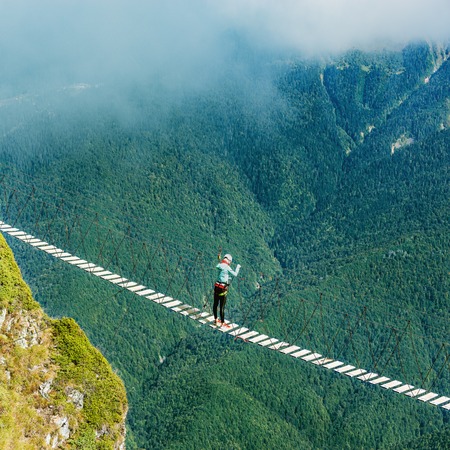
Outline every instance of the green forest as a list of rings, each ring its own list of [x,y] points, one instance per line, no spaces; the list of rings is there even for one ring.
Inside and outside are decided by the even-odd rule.
[[[398,51],[365,52],[353,50],[338,58],[319,61],[275,60],[272,54],[251,54],[255,70],[238,75],[226,73],[218,84],[175,95],[156,85],[93,87],[89,89],[25,94],[0,106],[0,219],[63,249],[198,308],[211,312],[212,290],[218,253],[231,253],[242,271],[231,287],[226,310],[226,318],[279,339],[443,395],[450,394],[449,340],[450,206],[450,48],[418,42]],[[450,412],[255,345],[249,345],[114,286],[8,237],[8,242],[34,297],[51,317],[73,317],[125,383],[128,398],[127,449],[412,449],[449,448]],[[245,52],[234,57],[249,58]]]

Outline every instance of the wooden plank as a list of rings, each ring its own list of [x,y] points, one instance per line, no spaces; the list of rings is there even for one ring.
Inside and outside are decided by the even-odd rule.
[[[432,404],[438,406],[449,401],[450,401],[450,398],[446,396],[442,396],[430,402],[430,404]]]
[[[32,235],[26,234],[23,236],[15,236],[19,239],[27,243],[30,243],[28,242],[34,239],[37,239]]]
[[[103,277],[102,278],[106,275],[110,275],[113,274],[109,271],[105,270],[106,271],[98,272],[93,272],[94,275],[99,277]]]
[[[304,349],[297,352],[291,353],[290,356],[297,358],[305,355],[309,353],[313,353],[310,350]]]
[[[146,288],[146,286],[140,285],[135,285],[137,286],[127,287],[128,290],[132,292],[137,293],[137,291],[138,291],[142,290]]]
[[[412,390],[414,387],[413,385],[405,384],[401,386],[400,386],[397,388],[393,389],[395,392],[400,393],[404,393],[404,392]]]
[[[383,376],[380,377],[373,380],[369,380],[369,383],[376,385],[381,383],[385,383],[385,382],[390,380],[390,378]]]
[[[241,339],[248,340],[248,339],[257,335],[259,335],[259,333],[258,332],[253,330],[246,333],[238,336]]]
[[[235,329],[240,327],[240,325],[233,323],[230,322],[226,320],[225,325],[221,324],[215,324],[212,320],[209,324],[209,326],[214,329],[216,329],[224,333],[227,333]],[[240,336],[239,335],[236,339],[240,338]]]
[[[136,286],[138,283],[130,281],[126,281],[126,282],[119,284],[118,285],[118,286],[123,287],[128,289],[130,287]]]
[[[103,267],[97,266],[94,265],[94,266],[90,268],[86,268],[85,270],[89,273],[95,274],[95,272],[105,272],[105,269]]]
[[[262,346],[266,346],[271,345],[279,341],[277,340],[279,339],[271,338],[269,339],[264,341],[258,342],[258,345]]]
[[[224,333],[229,332],[235,329],[240,326],[241,325],[239,325],[235,323],[231,323],[226,321],[226,326],[221,325],[223,326],[218,327],[218,330],[224,332]],[[235,339],[239,339],[243,337],[241,336],[236,336]]]
[[[238,329],[231,332],[230,334],[234,336],[236,336],[245,332],[248,331],[248,328],[244,327],[239,327]]]
[[[35,242],[30,242],[30,246],[31,245],[34,247],[38,247],[46,245],[48,245],[48,243],[40,240],[39,240]]]
[[[62,259],[64,257],[73,256],[70,253],[62,251],[63,252],[57,252],[52,255],[57,258],[61,258]]]
[[[254,337],[254,338],[248,340],[253,343],[257,343],[264,340],[268,338],[268,336],[263,334],[261,334],[259,335]]]
[[[24,241],[26,242],[32,246],[35,246],[36,243],[40,242],[40,240],[36,238],[34,238],[28,241]]]
[[[321,357],[322,355],[318,353],[313,353],[306,355],[300,358],[306,361],[310,361],[315,360]]]
[[[173,300],[173,301],[162,304],[167,308],[171,308],[178,305],[182,303],[181,301],[177,300]]]
[[[416,388],[418,389],[415,389],[410,392],[404,394],[410,397],[417,397],[417,396],[422,394],[427,391],[426,390],[421,388]]]
[[[59,257],[57,256],[63,253],[63,250],[60,249],[55,247],[54,249],[45,250],[47,253],[53,255],[51,256]]]
[[[127,281],[127,279],[122,277],[121,277],[117,279],[111,279],[108,281],[114,284],[117,284],[122,282]]]
[[[301,348],[295,345],[292,345],[288,347],[279,351],[282,353],[287,354],[291,353],[300,349]]]
[[[334,370],[339,373],[342,373],[355,369],[355,366],[350,365],[346,365],[335,369]]]
[[[386,389],[390,389],[400,385],[403,385],[404,383],[400,381],[396,380],[394,380],[390,382],[382,385],[381,386]]]
[[[323,365],[330,362],[335,361],[331,358],[328,358],[324,357],[316,360],[312,361],[311,362],[316,365]]]
[[[92,263],[85,263],[77,265],[79,268],[84,269],[90,269],[96,267],[96,265]]]
[[[212,314],[205,311],[204,311],[197,314],[190,316],[191,319],[196,320],[206,317],[211,316]],[[182,311],[180,314],[186,315],[193,314],[195,311],[192,312]],[[200,311],[198,308],[194,308],[191,306],[188,307],[190,308],[197,311],[197,312]]]
[[[438,396],[438,394],[431,392],[429,392],[429,393],[418,398],[418,400],[419,400],[423,402],[427,402],[432,399]]]
[[[13,232],[9,232],[10,235],[15,237],[19,238],[19,236],[23,236],[27,234],[23,231],[15,231]]]
[[[87,263],[87,261],[82,259],[78,258],[78,260],[74,260],[70,261],[66,260],[69,264],[75,265],[77,266],[82,264]]]
[[[376,373],[366,372],[368,373],[362,374],[363,375],[356,377],[359,379],[363,381],[368,381],[374,378],[380,376]]]
[[[147,289],[147,290],[139,292],[137,292],[137,295],[141,296],[145,296],[149,294],[155,293],[155,291],[151,289]]]
[[[49,243],[42,241],[40,242],[36,242],[35,244],[31,244],[35,247],[41,250],[45,247],[49,247],[50,245]]]
[[[161,293],[159,293],[159,296],[161,297],[155,297],[153,300],[154,302],[158,304],[162,304],[169,301],[173,300],[173,298],[169,296],[167,296]],[[149,298],[148,296],[147,298]]]
[[[164,297],[164,294],[163,294],[156,292],[148,296],[146,296],[147,299],[152,300],[159,298]]]
[[[344,364],[343,362],[339,361],[334,361],[332,362],[324,365],[322,366],[328,369],[335,369],[336,367],[343,366]]]
[[[348,372],[346,372],[345,375],[351,377],[355,377],[363,374],[367,372],[366,370],[362,369],[358,369]]]
[[[53,245],[45,245],[47,246],[43,246],[39,247],[39,249],[45,251],[53,249],[55,249],[57,248]]]
[[[192,308],[192,306],[187,304],[181,304],[171,309],[175,312],[178,312],[183,311],[183,310],[188,308]],[[136,294],[140,295],[139,293]]]
[[[112,279],[121,278],[120,275],[112,273],[113,274],[106,275],[101,277],[104,279],[108,281],[110,281]]]
[[[206,324],[213,321],[214,320],[214,316],[212,315],[208,315],[210,316],[207,316],[199,320],[197,320],[201,323]]]
[[[283,347],[289,346],[290,344],[286,342],[279,342],[267,347],[270,349],[275,350],[279,350]]]
[[[64,261],[67,262],[75,260],[80,260],[80,258],[76,256],[72,255],[71,256],[63,257],[60,258]]]

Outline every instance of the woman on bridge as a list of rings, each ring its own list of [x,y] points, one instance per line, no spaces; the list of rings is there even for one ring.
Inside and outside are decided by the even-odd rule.
[[[230,276],[237,277],[241,266],[237,264],[235,271],[232,270],[230,265],[232,261],[232,257],[230,254],[226,254],[221,262],[215,267],[218,271],[217,281],[215,282],[214,289],[214,301],[213,305],[214,323],[216,325],[230,328],[230,325],[225,323],[224,311],[227,297],[228,289],[232,279]],[[218,313],[217,315],[218,306],[220,306],[220,320],[217,319]]]

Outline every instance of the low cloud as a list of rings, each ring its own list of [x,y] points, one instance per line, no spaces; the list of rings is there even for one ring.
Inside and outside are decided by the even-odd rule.
[[[276,2],[269,0],[229,0],[221,4],[222,14],[229,17],[232,23],[251,35],[255,41],[264,45],[282,48],[289,48],[310,56],[323,53],[332,53],[345,51],[351,48],[372,49],[393,45],[401,45],[410,41],[425,39],[441,41],[450,39],[450,2],[444,0],[280,0]]]
[[[126,0],[0,0],[0,54],[3,58],[0,73],[0,86],[17,84],[83,82],[97,83],[109,79],[140,81],[156,76],[170,84],[196,81],[202,83],[223,70],[233,48],[228,38],[237,35],[244,37],[247,43],[260,49],[295,52],[300,56],[311,56],[344,51],[350,48],[369,49],[421,39],[445,40],[450,38],[450,2],[446,0],[419,1],[415,0],[263,0]]]

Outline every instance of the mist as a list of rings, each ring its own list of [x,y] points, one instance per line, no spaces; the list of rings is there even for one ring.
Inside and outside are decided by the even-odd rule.
[[[258,52],[291,53],[303,58],[343,52],[351,48],[372,49],[404,44],[412,40],[427,39],[440,41],[450,39],[450,5],[449,0],[430,0],[426,2],[415,0],[277,0],[230,0],[226,1],[200,0],[172,0],[167,2],[152,0],[44,0],[37,2],[30,0],[0,0],[0,52],[2,63],[0,74],[1,89],[29,89],[35,86],[62,86],[73,83],[144,83],[154,79],[166,86],[203,86],[216,80],[236,62],[234,58],[239,41]],[[242,70],[244,57],[236,63],[238,70]]]
[[[354,48],[362,50],[377,50],[405,45],[409,42],[418,40],[447,41],[450,36],[450,30],[448,24],[450,20],[450,3],[446,0],[432,0],[428,1],[414,0],[281,0],[277,2],[266,0],[230,0],[222,5],[223,14],[231,18],[235,26],[239,26],[253,37],[256,43],[281,49],[287,48],[309,57],[320,55],[341,53]]]

